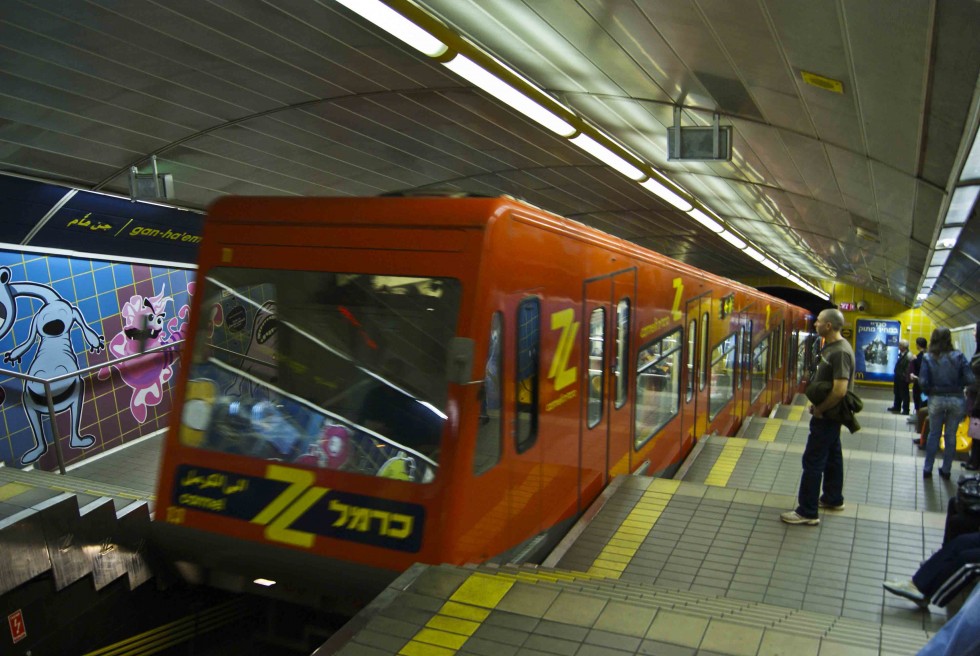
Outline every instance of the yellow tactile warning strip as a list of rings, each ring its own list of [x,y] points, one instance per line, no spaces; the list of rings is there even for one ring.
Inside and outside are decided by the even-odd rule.
[[[249,613],[245,599],[235,599],[133,636],[108,646],[89,652],[84,656],[136,656],[156,653],[187,642],[197,635],[205,633],[241,619],[244,613]]]
[[[472,635],[514,584],[514,580],[475,573],[466,579],[450,598],[426,624],[397,654],[406,656],[448,656],[455,653]]]
[[[744,438],[731,438],[726,439],[722,452],[704,481],[704,485],[725,487],[748,441]],[[769,429],[771,422],[779,420],[769,420],[763,432]],[[759,440],[763,439],[761,434]]]
[[[781,419],[769,419],[760,432],[758,439],[758,441],[765,442],[773,442],[783,422]]]
[[[806,406],[792,406],[789,411],[787,419],[790,421],[796,422],[801,421]]]
[[[678,480],[654,479],[642,496],[589,568],[588,574],[618,579],[645,540],[680,484]]]
[[[20,483],[12,482],[0,486],[0,502],[3,502],[29,490],[33,489],[33,486]]]

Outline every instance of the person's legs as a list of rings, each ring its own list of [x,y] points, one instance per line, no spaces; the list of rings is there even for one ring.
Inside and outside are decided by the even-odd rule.
[[[802,460],[803,468],[798,496],[798,506],[796,511],[801,517],[812,518],[818,517],[818,506],[822,479],[824,475],[830,449],[836,439],[839,450],[840,424],[826,419],[813,417],[810,422],[810,431]]]
[[[947,404],[947,408],[944,423],[945,428],[944,435],[944,451],[943,464],[939,472],[947,478],[950,476],[952,464],[955,459],[957,439],[956,436],[958,427],[962,419],[962,400],[954,397],[945,397],[944,400]]]
[[[923,465],[923,475],[931,475],[935,458],[943,428],[943,422],[945,418],[945,407],[942,401],[938,396],[930,399],[928,404],[929,414],[928,418],[929,422],[929,432],[926,444],[926,453]]]
[[[902,414],[909,414],[910,408],[910,396],[908,382],[904,380],[902,380],[899,389],[899,397],[900,404],[898,406]]]
[[[820,498],[825,505],[832,506],[842,506],[844,502],[843,491],[843,484],[844,474],[842,452],[840,436],[840,426],[838,425],[835,433],[830,438],[827,451],[827,459],[824,469],[822,485],[823,492]]]
[[[980,533],[969,533],[957,537],[944,546],[923,563],[913,576],[912,581],[927,599],[932,597],[941,584],[966,564],[980,562]]]
[[[921,389],[917,381],[913,383],[912,390],[912,397],[914,405],[915,410],[918,411],[923,406],[923,402]]]
[[[893,382],[893,405],[885,410],[892,412],[896,412],[900,410],[900,399],[899,382],[896,378]]]

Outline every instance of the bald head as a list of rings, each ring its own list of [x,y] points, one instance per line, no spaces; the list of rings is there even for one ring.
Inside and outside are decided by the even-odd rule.
[[[834,331],[838,332],[844,327],[844,316],[840,310],[833,308],[822,310],[818,315],[818,319],[822,322],[829,324]]]

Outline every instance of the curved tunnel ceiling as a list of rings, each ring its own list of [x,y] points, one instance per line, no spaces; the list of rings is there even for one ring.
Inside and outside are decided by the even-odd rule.
[[[223,194],[371,195],[405,190],[454,189],[486,194],[509,194],[721,275],[746,281],[769,275],[769,271],[616,172],[330,0],[199,2],[7,1],[0,10],[0,170],[127,194],[130,166],[146,172],[155,153],[160,171],[173,174],[177,205],[201,208]],[[977,128],[980,3],[906,0],[486,0],[426,0],[419,4],[668,175],[748,238],[811,280],[845,281],[913,305],[950,192]],[[924,308],[938,321],[955,325],[980,320],[980,227],[974,213]],[[709,125],[715,112],[733,129],[734,157],[729,163],[667,161],[666,128],[674,122],[674,106],[681,106],[683,125]],[[842,82],[842,94],[803,82],[802,70]]]

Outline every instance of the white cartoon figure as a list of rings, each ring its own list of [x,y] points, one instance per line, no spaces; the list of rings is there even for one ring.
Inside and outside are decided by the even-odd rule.
[[[70,331],[75,324],[80,327],[91,352],[98,353],[104,349],[104,336],[97,333],[87,324],[79,309],[68,302],[49,286],[28,282],[10,282],[11,273],[8,267],[0,267],[0,340],[6,336],[16,320],[16,298],[21,297],[37,298],[43,304],[32,318],[28,340],[4,354],[4,362],[18,364],[37,340],[38,348],[28,370],[29,375],[44,379],[52,378],[77,371],[79,367],[70,339]],[[69,444],[73,448],[87,448],[96,442],[94,436],[79,434],[84,393],[84,381],[80,376],[63,379],[51,385],[54,413],[71,410],[71,432]],[[42,416],[50,414],[43,384],[25,380],[23,402],[35,443],[20,459],[23,466],[37,461],[48,449],[42,426]]]

